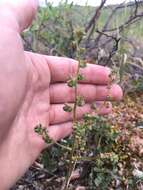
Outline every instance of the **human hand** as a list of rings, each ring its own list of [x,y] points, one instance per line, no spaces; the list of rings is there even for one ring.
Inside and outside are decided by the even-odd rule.
[[[29,26],[35,14],[37,5],[36,0],[17,0],[13,1],[7,0],[1,0],[0,5],[0,24],[1,28],[0,33],[0,68],[1,73],[0,78],[0,83],[1,87],[0,92],[0,155],[0,179],[1,181],[0,190],[4,190],[10,188],[25,172],[35,160],[41,152],[46,146],[41,137],[37,136],[34,131],[35,126],[40,123],[48,128],[49,136],[55,140],[58,140],[67,136],[72,133],[72,114],[63,111],[63,104],[69,102],[72,104],[74,103],[74,91],[66,85],[69,75],[75,75],[78,63],[74,60],[66,58],[41,55],[28,52],[24,52],[20,32],[24,29]],[[89,103],[93,101],[105,101],[108,94],[107,85],[109,78],[109,69],[101,66],[88,64],[88,65],[85,69],[81,69],[81,73],[85,76],[85,80],[78,86],[78,93],[84,97],[86,101],[86,105],[77,109],[77,116],[79,120],[85,112],[91,112]],[[122,89],[117,85],[113,85],[111,89],[111,95],[114,100],[120,100],[122,97]],[[108,108],[103,108],[100,110],[100,114],[108,114],[111,110],[111,106]]]

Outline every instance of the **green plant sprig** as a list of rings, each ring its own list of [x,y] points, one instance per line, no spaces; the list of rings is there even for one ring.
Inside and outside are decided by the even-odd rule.
[[[98,109],[95,103],[92,104],[91,107],[93,109],[95,116],[91,114],[87,114],[83,117],[83,121],[81,122],[77,120],[77,107],[79,107],[84,106],[85,102],[83,97],[78,95],[78,83],[86,78],[84,76],[80,74],[80,68],[85,68],[87,64],[85,60],[81,59],[82,55],[85,51],[85,49],[80,47],[80,43],[82,40],[84,36],[84,32],[80,29],[75,31],[74,36],[74,42],[73,42],[76,49],[76,58],[78,62],[77,66],[77,70],[75,76],[70,76],[69,81],[68,79],[67,84],[69,87],[74,89],[74,94],[75,96],[74,103],[73,107],[69,105],[66,103],[63,108],[64,111],[68,112],[72,112],[73,116],[73,132],[71,138],[72,143],[71,147],[63,145],[50,139],[48,133],[47,129],[41,125],[41,124],[35,127],[35,132],[39,134],[42,138],[48,145],[52,145],[55,144],[69,152],[69,157],[68,161],[69,165],[69,170],[66,179],[62,188],[62,190],[68,190],[69,184],[71,180],[72,173],[74,170],[77,162],[80,160],[95,161],[99,159],[96,156],[92,157],[82,156],[81,158],[81,152],[82,154],[85,150],[86,145],[87,141],[87,137],[88,131],[92,130],[92,128],[95,123],[98,125],[99,122],[103,122],[103,119],[100,119],[97,115],[104,106],[108,106],[106,100]],[[110,79],[107,86],[108,91],[107,95],[108,94],[107,98],[108,100],[112,100],[112,98],[110,94],[111,88],[111,86],[114,81],[114,73],[112,72],[109,76]],[[98,135],[96,147],[98,149],[100,149],[102,138],[102,136]],[[104,127],[103,130],[105,130]]]
[[[48,146],[51,146],[55,144],[60,147],[68,151],[71,151],[71,148],[67,146],[65,146],[61,144],[56,141],[55,141],[49,137],[47,128],[43,126],[41,125],[43,124],[40,124],[38,125],[34,128],[35,132],[36,133],[41,136],[43,140],[44,140],[47,145],[48,143]]]
[[[63,190],[68,190],[68,188],[71,178],[72,173],[76,165],[77,159],[78,161],[77,155],[73,155],[76,154],[76,148],[77,150],[79,146],[78,135],[76,133],[76,129],[78,128],[77,123],[77,106],[82,106],[84,105],[84,101],[83,97],[79,96],[78,95],[78,81],[84,79],[84,75],[83,77],[80,73],[81,63],[80,59],[82,51],[83,53],[83,47],[81,52],[79,45],[83,38],[84,34],[84,32],[83,31],[79,29],[74,32],[75,41],[74,42],[76,49],[76,53],[77,53],[76,57],[78,62],[76,74],[73,80],[72,78],[71,81],[75,81],[72,84],[74,85],[69,85],[69,82],[67,82],[67,83],[69,87],[73,87],[74,89],[75,98],[73,110],[73,126],[72,145],[72,149],[69,160],[70,160],[69,165],[69,170],[65,183],[63,187]],[[83,67],[83,61],[82,63],[82,67]],[[85,64],[84,64],[85,67],[87,65]]]
[[[64,190],[68,190],[68,188],[73,170],[74,170],[76,163],[79,160],[80,156],[80,150],[83,151],[83,147],[81,150],[80,146],[82,143],[82,148],[85,143],[86,145],[86,140],[84,135],[82,134],[81,136],[81,127],[80,129],[81,124],[78,125],[77,119],[76,116],[76,112],[77,106],[83,106],[84,104],[84,100],[83,97],[79,97],[77,93],[78,81],[79,80],[76,80],[76,82],[74,86],[71,86],[75,88],[75,101],[73,111],[73,139],[72,150],[70,155],[69,172],[67,176],[65,185]],[[108,92],[107,93],[107,100],[112,100],[111,94],[111,87],[113,83],[115,80],[115,74],[113,70],[109,76],[109,79],[107,87]],[[76,78],[77,79],[79,74],[80,74],[80,70],[81,66],[83,69],[83,61],[80,60],[80,55],[81,53],[80,48],[78,42],[77,45],[77,49],[78,67],[75,79]],[[92,104],[91,106],[96,113],[96,114],[100,112],[101,109],[105,106],[109,107],[108,102],[104,101],[102,105],[98,107],[100,108],[98,109],[96,109],[94,103],[94,108]],[[84,133],[85,135],[87,130],[88,132],[88,128],[90,124],[88,122],[88,125],[84,124],[83,126],[85,127],[84,130]],[[102,137],[100,136],[99,140],[98,138],[98,143],[97,148],[101,147],[100,146],[101,141]],[[81,100],[79,101],[81,104],[80,103],[79,105],[77,100]],[[86,65],[87,64],[84,64],[84,68]],[[80,41],[81,40],[77,41],[80,42]],[[94,117],[97,118],[97,117],[98,116]],[[86,126],[88,127],[86,128],[85,126]],[[83,139],[83,140],[80,139],[84,138]],[[82,67],[81,65],[82,62]],[[83,103],[81,103],[82,101]],[[91,158],[90,160],[92,160]],[[76,151],[77,150],[79,151]]]

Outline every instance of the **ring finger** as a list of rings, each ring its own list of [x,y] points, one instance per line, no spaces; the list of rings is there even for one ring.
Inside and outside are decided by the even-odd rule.
[[[49,116],[50,122],[50,124],[57,124],[66,122],[71,121],[72,121],[73,117],[73,113],[71,112],[65,112],[63,109],[64,105],[62,104],[55,104],[51,105]],[[109,114],[112,110],[112,104],[108,102],[105,106],[103,103],[104,102],[96,102],[97,113],[100,115],[102,115]],[[90,113],[94,110],[92,108],[91,110],[91,105],[89,104],[85,104],[85,105],[81,107],[77,107],[77,118],[78,120],[82,118],[85,113]],[[72,108],[73,106],[73,104],[67,104],[70,105]]]

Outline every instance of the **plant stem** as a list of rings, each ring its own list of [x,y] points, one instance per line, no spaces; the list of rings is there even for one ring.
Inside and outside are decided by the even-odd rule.
[[[71,178],[72,173],[75,167],[77,160],[78,159],[73,160],[73,157],[75,152],[76,146],[76,141],[77,143],[76,138],[76,136],[74,132],[74,128],[77,122],[76,112],[77,108],[77,97],[78,93],[77,90],[78,84],[79,83],[77,83],[74,90],[75,96],[75,101],[73,111],[73,139],[72,150],[70,156],[69,170],[66,180],[64,190],[68,190],[68,188]],[[79,73],[80,67],[80,62],[78,59],[78,66],[76,74],[76,78],[78,78],[77,77]],[[79,81],[76,79],[77,80],[77,82]]]
[[[53,143],[60,147],[66,150],[70,151],[73,150],[69,147],[63,145],[57,142],[55,142]]]

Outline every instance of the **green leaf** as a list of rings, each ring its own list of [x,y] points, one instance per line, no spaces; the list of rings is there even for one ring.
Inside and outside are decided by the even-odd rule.
[[[45,132],[45,128],[41,125],[43,124],[38,124],[34,129],[35,133],[39,134],[40,135],[44,134],[43,133],[44,130]]]
[[[86,61],[84,60],[80,60],[79,63],[80,68],[85,68],[87,65]]]
[[[76,87],[77,83],[77,80],[75,79],[71,79],[67,81],[67,85],[70,87]]]
[[[65,104],[63,108],[64,111],[67,112],[72,112],[73,108],[72,110],[72,107],[67,104]]]
[[[77,79],[79,81],[81,81],[85,79],[83,75],[82,74],[78,74]]]
[[[81,107],[85,105],[85,101],[83,97],[81,96],[77,96],[76,100],[76,104],[80,107]]]
[[[50,144],[53,142],[51,138],[49,137],[48,132],[46,128],[47,127],[43,127],[42,124],[37,125],[34,129],[35,133],[39,134],[45,142],[45,143]]]

